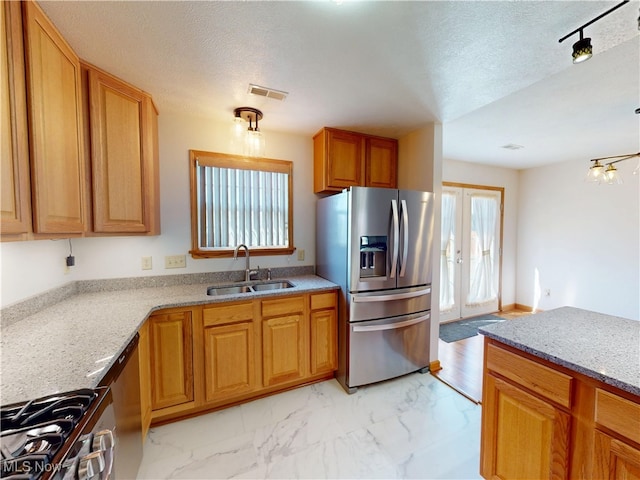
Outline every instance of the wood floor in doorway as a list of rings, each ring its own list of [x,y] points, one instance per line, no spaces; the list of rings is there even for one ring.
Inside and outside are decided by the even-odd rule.
[[[439,340],[439,359],[442,369],[433,375],[465,396],[476,403],[481,403],[482,395],[482,377],[484,342],[484,336],[477,335],[458,341],[449,343]],[[496,315],[510,320],[531,313],[521,311],[498,312]]]

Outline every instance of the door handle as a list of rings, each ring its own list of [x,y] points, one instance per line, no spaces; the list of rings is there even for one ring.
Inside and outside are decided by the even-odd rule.
[[[426,320],[430,319],[430,314],[426,314],[426,315],[404,321],[388,324],[374,325],[366,326],[362,326],[356,325],[352,326],[353,332],[365,332],[380,331],[397,329],[402,328],[420,323]]]
[[[397,201],[394,199],[391,200],[392,206],[393,228],[393,239],[394,243],[392,257],[392,263],[389,278],[395,278],[396,269],[397,269],[398,254],[399,244],[398,246],[399,238],[399,223],[398,208]]]
[[[408,229],[408,211],[406,200],[401,200],[401,205],[403,221],[402,223],[404,232],[403,233],[403,255],[401,263],[401,269],[399,275],[400,277],[404,277],[406,269],[406,265],[407,261],[409,240],[408,237],[409,232]]]

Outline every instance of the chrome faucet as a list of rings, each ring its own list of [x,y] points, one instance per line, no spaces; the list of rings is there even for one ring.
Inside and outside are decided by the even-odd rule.
[[[238,252],[240,248],[244,248],[245,252],[245,259],[246,263],[245,272],[245,277],[244,281],[247,282],[251,280],[251,276],[257,274],[258,272],[250,269],[250,255],[248,247],[244,244],[240,244],[235,248],[234,253],[234,260],[238,260],[237,259]]]

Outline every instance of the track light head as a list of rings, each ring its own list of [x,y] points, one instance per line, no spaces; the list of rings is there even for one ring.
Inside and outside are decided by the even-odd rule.
[[[587,37],[588,38],[582,38],[576,42],[573,46],[573,51],[572,55],[574,64],[580,63],[586,61],[592,57],[592,50],[591,39]]]

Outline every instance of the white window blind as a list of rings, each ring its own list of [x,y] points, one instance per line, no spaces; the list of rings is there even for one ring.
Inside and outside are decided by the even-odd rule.
[[[243,243],[250,247],[274,248],[289,247],[288,205],[289,201],[289,179],[286,173],[228,168],[213,166],[197,166],[198,197],[198,217],[200,237],[200,249],[229,249]]]

